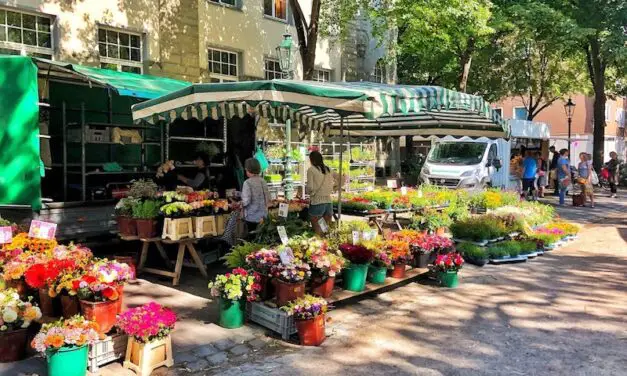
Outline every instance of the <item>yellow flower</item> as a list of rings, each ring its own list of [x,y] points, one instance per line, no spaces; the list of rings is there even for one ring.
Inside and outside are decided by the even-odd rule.
[[[41,310],[37,307],[32,306],[27,308],[26,309],[23,315],[25,320],[31,321],[40,319],[42,315]]]

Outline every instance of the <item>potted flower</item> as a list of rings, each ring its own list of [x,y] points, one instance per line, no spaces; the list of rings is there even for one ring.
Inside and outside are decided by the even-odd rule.
[[[389,273],[392,278],[404,278],[406,271],[406,267],[411,259],[411,253],[409,247],[409,243],[403,241],[391,240],[386,241],[386,251],[392,264],[391,268]]]
[[[146,199],[148,200],[139,201],[134,204],[132,208],[132,216],[136,223],[138,237],[145,239],[156,237],[157,227],[156,219],[159,214],[160,204],[158,200]]]
[[[332,293],[334,286],[336,275],[341,272],[345,262],[342,256],[329,250],[326,240],[314,237],[311,238],[305,237],[300,238],[294,238],[289,244],[295,257],[303,259],[311,268],[310,290],[313,295],[328,298]]]
[[[38,307],[33,304],[30,300],[22,300],[15,289],[0,290],[0,362],[11,362],[23,359],[25,354],[27,339],[27,329],[32,322],[41,318],[42,314]]]
[[[273,267],[272,274],[274,278],[276,292],[277,306],[284,306],[290,301],[292,301],[305,295],[305,283],[311,276],[311,269],[309,265],[297,259],[295,259],[291,264],[285,264],[281,263]]]
[[[94,344],[99,340],[98,325],[94,322],[88,321],[83,317],[78,315],[68,319],[62,319],[52,323],[44,324],[38,334],[36,335],[31,344],[34,349],[46,356],[47,360],[48,376],[85,376],[87,372],[88,350],[89,346]]]
[[[451,252],[452,253],[442,254],[437,257],[434,266],[441,284],[446,287],[453,288],[457,287],[459,285],[458,272],[461,268],[464,262],[463,258],[459,253]]]
[[[215,297],[219,297],[219,305],[220,317],[219,322],[220,326],[230,329],[241,327],[244,322],[244,316],[245,300],[252,301],[256,300],[258,291],[260,290],[259,279],[256,273],[250,273],[241,268],[236,268],[230,273],[216,276],[214,281],[209,283],[208,287],[211,291],[211,295]]]
[[[271,282],[272,276],[272,268],[280,263],[280,259],[276,250],[270,249],[262,249],[246,256],[246,263],[250,269],[251,269],[259,275],[259,283],[261,287],[259,298],[262,300],[266,300],[271,299],[274,295],[274,287]]]
[[[39,302],[43,315],[50,317],[55,317],[55,312],[53,298],[55,294],[49,295],[50,287],[62,274],[70,272],[76,268],[76,264],[74,260],[65,260],[53,260],[42,263],[35,264],[29,267],[24,274],[25,280],[28,286],[38,291],[39,298]]]
[[[132,216],[133,216],[133,206],[137,204],[139,200],[135,198],[128,197],[120,199],[115,207],[115,211],[116,219],[118,226],[118,231],[121,236],[134,236],[137,234],[136,223]]]
[[[424,211],[422,215],[414,217],[411,226],[414,229],[418,229],[423,231],[423,233],[434,233],[440,236],[444,235],[446,228],[452,224],[451,218],[445,213],[437,211],[432,209],[429,209]]]
[[[289,303],[281,308],[294,318],[296,328],[298,332],[300,344],[303,346],[319,346],[325,339],[325,317],[328,307],[326,300],[322,298],[309,295],[305,296]]]
[[[453,243],[450,239],[435,235],[426,235],[413,244],[410,248],[413,255],[413,266],[419,268],[425,268],[434,261],[438,253],[446,252],[447,253],[452,249]]]
[[[24,275],[29,268],[33,265],[43,263],[49,260],[49,256],[43,253],[37,253],[30,251],[24,251],[3,266],[2,276],[7,287],[16,289],[17,292],[22,298],[32,294],[30,293],[31,289],[26,282]]]
[[[161,214],[165,217],[162,237],[171,239],[176,241],[182,238],[194,237],[193,226],[191,215],[193,209],[191,205],[185,202],[180,201],[170,202],[167,200],[172,196],[164,196],[167,203],[160,208]],[[185,200],[185,196],[183,195],[183,200]]]
[[[128,336],[125,360],[123,366],[134,371],[139,375],[149,375],[153,370],[162,366],[171,367],[174,363],[172,355],[172,347],[170,333],[174,328],[177,318],[175,313],[171,310],[163,307],[155,302],[150,302],[144,305],[127,310],[119,315],[116,325],[120,330]]]
[[[343,272],[344,282],[344,289],[351,291],[360,292],[364,290],[368,271],[368,266],[374,258],[374,252],[362,245],[354,245],[346,243],[339,246],[339,248],[344,258],[349,262],[349,267]]]
[[[377,284],[383,284],[386,278],[388,269],[392,264],[387,252],[382,248],[378,248],[374,253],[374,257],[372,262],[369,266],[368,273],[368,281]]]
[[[49,291],[50,296],[60,296],[62,316],[67,319],[80,313],[80,304],[78,296],[78,290],[74,288],[75,286],[74,281],[80,280],[84,273],[84,270],[80,269],[76,269],[70,272],[67,272],[62,275],[55,281],[51,284]]]

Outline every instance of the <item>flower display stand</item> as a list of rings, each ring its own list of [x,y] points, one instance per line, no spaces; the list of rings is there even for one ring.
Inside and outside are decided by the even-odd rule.
[[[165,218],[163,230],[162,239],[170,239],[176,241],[185,238],[193,238],[194,236],[193,225],[192,218]]]
[[[100,366],[121,359],[125,357],[127,346],[128,336],[121,333],[116,333],[105,337],[103,340],[99,341],[90,348],[88,360],[89,370],[92,373],[97,373]]]
[[[246,309],[249,320],[256,323],[281,335],[283,340],[288,340],[292,334],[298,333],[292,316],[290,316],[285,312],[277,308],[270,307],[260,302],[249,302]]]
[[[216,216],[204,216],[202,217],[194,217],[193,222],[194,234],[196,238],[201,238],[207,236],[216,236],[218,235],[216,223]]]
[[[122,367],[132,370],[139,376],[147,376],[151,374],[153,370],[162,366],[171,367],[174,363],[172,352],[171,337],[169,336],[160,340],[153,341],[148,343],[141,343],[137,341],[132,337],[128,337],[125,359]]]

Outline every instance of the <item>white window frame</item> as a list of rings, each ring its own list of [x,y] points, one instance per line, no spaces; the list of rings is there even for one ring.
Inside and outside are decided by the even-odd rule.
[[[5,30],[7,41],[0,41],[0,48],[18,52],[22,55],[34,54],[49,55],[53,60],[54,58],[55,45],[54,36],[55,23],[56,19],[55,16],[47,14],[29,11],[18,8],[0,6],[0,10],[7,12],[10,12],[29,15],[41,18],[47,18],[50,22],[50,47],[42,47],[8,41],[8,28],[9,30],[8,21]],[[21,24],[20,28],[22,35],[22,42],[24,29],[23,24],[23,17],[21,17]],[[27,30],[36,32],[36,39],[40,31],[36,28],[35,30],[29,29],[25,29]],[[5,20],[1,20],[4,22],[9,19],[7,15]]]
[[[313,81],[322,82],[332,82],[332,70],[320,68],[315,68],[314,71],[314,76],[312,79]],[[324,74],[327,73],[329,78],[329,79],[325,81],[324,78]],[[323,77],[323,79],[320,79],[320,78],[321,73]]]
[[[283,22],[287,22],[288,18],[289,6],[289,0],[282,0],[285,1],[285,18],[277,17],[276,14],[276,6],[275,2],[278,0],[271,0],[272,2],[272,14],[270,15],[265,13],[265,2],[263,5],[263,13],[264,17]]]
[[[512,119],[519,120],[527,120],[527,118],[523,119],[518,119],[516,116],[516,110],[519,109],[525,109],[525,112],[526,110],[528,114],[528,109],[524,106],[515,106],[517,107],[513,107]]]
[[[386,67],[384,61],[380,58],[375,64],[373,71],[372,78],[372,82],[379,83],[385,83],[385,79]]]
[[[503,107],[496,107],[492,109],[495,111],[499,111],[500,113],[501,119],[504,119],[504,111]]]
[[[611,121],[611,103],[606,103],[604,113],[605,121]]]
[[[284,75],[280,68],[280,65],[279,60],[271,57],[268,57],[264,58],[264,78],[267,80],[276,79],[280,79],[284,78]],[[272,62],[272,63],[276,64],[275,68],[278,67],[278,70],[268,70],[268,66],[267,64],[268,62]]]
[[[218,81],[219,82],[234,82],[239,81],[240,67],[240,54],[236,51],[213,47],[208,47],[207,52],[208,71],[210,78]],[[212,51],[217,51],[221,53],[225,53],[235,55],[236,59],[234,66],[236,70],[236,75],[227,75],[220,73],[216,73],[212,72],[213,67],[212,63],[216,62],[220,64],[224,64],[221,60],[217,61],[212,60],[213,56]],[[234,65],[229,62],[228,61],[227,65]]]
[[[144,74],[144,35],[141,33],[129,30],[112,27],[105,25],[98,25],[96,33],[98,48],[99,60],[101,64],[109,64],[117,66],[117,71],[123,72],[122,66],[126,66],[140,69],[140,74]],[[106,47],[110,44],[120,46],[119,37],[120,34],[125,34],[129,36],[129,60],[118,58],[114,58],[106,56],[100,55],[100,46],[101,42],[98,34],[100,30],[116,32],[118,36],[118,40],[116,44],[105,42]],[[140,44],[139,47],[140,61],[131,60],[131,50],[136,48],[130,46],[130,42],[131,36],[139,37]]]
[[[240,8],[240,6],[238,6],[238,1],[240,0],[235,0],[234,3],[235,4],[231,4],[224,2],[226,0],[209,0],[209,3],[213,3],[215,5],[232,8]]]

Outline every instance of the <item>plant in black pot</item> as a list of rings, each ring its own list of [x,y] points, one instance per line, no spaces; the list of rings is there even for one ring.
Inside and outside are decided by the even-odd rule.
[[[488,261],[489,255],[486,249],[470,243],[462,243],[457,246],[457,250],[461,253],[465,261],[478,266],[484,266]]]
[[[140,201],[135,204],[132,209],[134,219],[135,219],[137,227],[137,235],[141,238],[153,238],[156,234],[157,226],[157,222],[156,220],[159,214],[160,202],[156,200],[152,200],[148,200]]]

